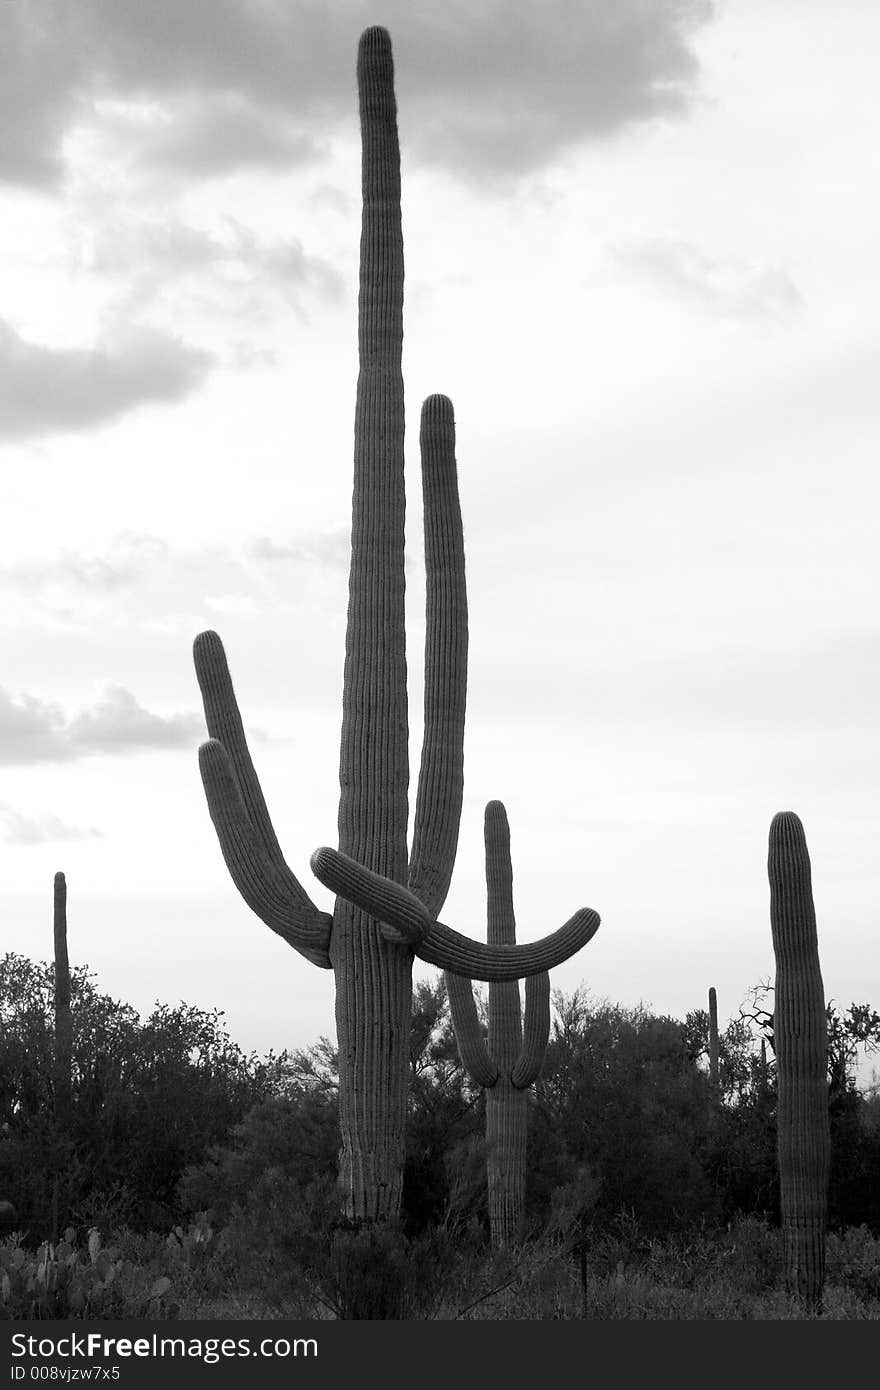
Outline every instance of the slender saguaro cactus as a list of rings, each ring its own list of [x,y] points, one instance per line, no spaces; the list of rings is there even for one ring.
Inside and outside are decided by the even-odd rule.
[[[483,1041],[470,981],[456,974],[446,974],[452,1019],[462,1061],[476,1083],[486,1088],[486,1124],[488,1199],[492,1244],[500,1247],[518,1238],[524,1216],[527,1120],[527,1091],[540,1074],[550,1030],[550,980],[547,971],[527,978],[523,1024],[518,982],[490,982],[488,1046]],[[486,806],[484,827],[486,859],[488,940],[491,945],[512,945],[515,939],[509,828],[505,808],[499,800]]]
[[[710,986],[708,993],[709,1011],[709,1075],[713,1091],[717,1093],[719,1086],[719,1047],[717,1001],[716,989]]]
[[[830,1150],[827,1086],[827,1022],[811,881],[811,866],[802,823],[796,814],[782,811],[774,817],[770,827],[768,864],[772,936],[776,965],[774,1009],[774,1031],[778,1088],[777,1115],[781,1213],[789,1288],[813,1307],[820,1307],[824,1280],[826,1216]]]
[[[337,894],[332,914],[317,909],[282,857],[249,753],[222,646],[215,632],[201,633],[193,649],[210,738],[200,749],[200,766],[208,804],[227,866],[245,901],[267,925],[315,964],[334,970],[340,1075],[341,1187],[346,1217],[358,1221],[396,1219],[401,1197],[413,956],[480,979],[513,979],[546,969],[577,951],[598,927],[598,914],[585,908],[545,941],[522,947],[481,946],[437,921],[452,875],[462,800],[467,621],[463,542],[457,488],[453,407],[445,396],[430,396],[423,405],[420,434],[427,571],[424,732],[411,850],[407,854],[408,732],[404,618],[404,493],[402,343],[403,262],[399,156],[391,47],[386,30],[374,26],[361,35],[357,64],[362,144],[362,220],[358,317],[359,365],[355,413],[351,557],[340,760],[339,849],[320,848],[310,861],[317,877]]]
[[[70,973],[67,944],[66,887],[65,875],[59,871],[54,878],[53,928],[54,932],[54,1021],[55,1027],[54,1050],[54,1084],[55,1116],[60,1126],[66,1127],[70,1117],[72,1089],[72,1030]]]

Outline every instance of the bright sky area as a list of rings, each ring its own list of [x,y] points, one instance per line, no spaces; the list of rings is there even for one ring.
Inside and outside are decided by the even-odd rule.
[[[454,399],[471,609],[464,808],[456,869],[442,920],[475,936],[485,936],[482,824],[485,801],[501,798],[510,816],[518,940],[543,936],[585,904],[603,916],[597,937],[552,976],[554,986],[682,1017],[716,987],[723,1022],[773,969],[766,856],[772,814],[796,810],[808,834],[826,996],[878,1004],[878,695],[880,199],[878,188],[880,9],[870,0],[679,0],[308,3],[205,0],[5,0],[0,11],[0,881],[1,950],[50,959],[53,872],[67,873],[71,961],[91,966],[102,989],[146,1012],[156,999],[224,1009],[231,1034],[247,1050],[304,1046],[333,1030],[333,976],[308,964],[250,913],[228,878],[206,809],[195,754],[205,730],[190,654],[193,636],[208,626],[221,632],[270,811],[289,863],[323,908],[332,902],[307,868],[314,847],[335,843],[354,410],[360,161],[354,64],[360,30],[384,23],[394,44],[402,160],[406,285],[404,358],[408,427],[408,646],[412,769],[419,767],[424,592],[417,437],[420,400],[438,390]]]

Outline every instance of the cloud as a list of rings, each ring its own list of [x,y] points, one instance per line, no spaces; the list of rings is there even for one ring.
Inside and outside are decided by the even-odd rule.
[[[224,175],[251,168],[287,169],[310,162],[324,152],[324,145],[301,131],[287,127],[283,116],[273,111],[261,110],[239,93],[224,93],[207,99],[186,97],[167,106],[167,118],[160,125],[154,124],[140,142],[139,163],[147,168],[183,174],[196,170],[203,176]]]
[[[705,311],[723,317],[741,319],[789,320],[803,309],[803,299],[793,280],[782,270],[764,265],[711,257],[691,243],[669,238],[643,238],[615,248],[612,253],[615,261],[626,273],[633,273]]]
[[[221,287],[234,292],[240,302],[243,288],[252,290],[265,285],[275,297],[280,290],[296,301],[303,290],[312,291],[326,301],[337,302],[343,297],[344,280],[328,259],[308,253],[297,238],[265,239],[231,216],[225,219],[221,230],[205,231],[183,221],[151,220],[133,222],[115,217],[96,228],[89,269],[102,276],[115,275],[135,276],[140,295],[163,291],[179,302],[182,281],[210,272],[212,294]]]
[[[310,537],[284,543],[279,543],[265,536],[256,538],[250,545],[247,552],[250,559],[259,565],[273,568],[280,565],[301,565],[326,569],[343,569],[347,572],[350,564],[351,552],[350,527],[346,525],[329,528]]]
[[[14,698],[0,687],[0,764],[11,765],[66,762],[83,756],[103,754],[125,754],[151,749],[192,748],[204,734],[203,718],[196,714],[155,715],[139,704],[133,694],[122,687],[111,684],[93,707],[67,719],[59,706],[26,694]]]
[[[64,550],[56,559],[43,563],[17,562],[0,567],[0,580],[24,592],[32,592],[49,588],[72,586],[90,593],[110,594],[129,587],[151,571],[154,565],[168,557],[167,544],[157,537],[145,534],[125,533],[115,539],[106,556],[84,555]]]
[[[786,637],[781,626],[775,644],[756,634],[752,640],[722,644],[713,632],[700,647],[690,644],[678,650],[643,654],[612,644],[594,643],[586,654],[583,645],[550,637],[533,637],[521,652],[513,644],[494,643],[484,659],[491,662],[492,679],[486,683],[486,695],[468,694],[473,705],[495,699],[501,689],[505,712],[534,718],[552,698],[554,716],[582,722],[587,709],[592,720],[636,728],[674,726],[695,730],[720,726],[743,731],[774,730],[782,737],[826,736],[835,730],[847,739],[873,739],[875,695],[880,679],[880,631],[836,633],[814,640],[791,633]]]
[[[162,332],[141,328],[104,345],[91,348],[53,348],[26,341],[0,319],[0,440],[11,440],[86,429],[111,422],[142,403],[180,401],[198,387],[206,377],[213,360],[209,354],[189,347]]]
[[[59,6],[55,0],[32,0],[2,7],[12,23],[0,54],[0,178],[45,187],[60,181],[64,133],[94,119],[123,100],[130,108],[128,158],[202,177],[251,165],[301,162],[314,157],[318,140],[354,116],[354,57],[359,31],[378,20],[392,32],[406,146],[415,157],[475,180],[512,179],[540,168],[574,143],[621,129],[636,121],[685,111],[699,68],[689,42],[694,29],[713,16],[713,0],[543,0],[448,1],[445,5],[388,0],[378,7],[366,0],[286,0],[211,0],[209,21],[204,0],[80,0]]]
[[[104,838],[104,832],[94,827],[82,829],[67,824],[51,813],[35,816],[27,816],[6,805],[0,804],[0,837],[8,843],[24,846],[63,841],[70,841],[94,838]]]

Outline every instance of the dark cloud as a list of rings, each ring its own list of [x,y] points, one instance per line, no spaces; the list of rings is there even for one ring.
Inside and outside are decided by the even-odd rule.
[[[325,151],[324,145],[299,130],[289,128],[282,113],[259,109],[239,95],[226,93],[209,99],[187,99],[174,103],[169,112],[170,119],[160,127],[153,127],[140,143],[139,161],[147,167],[179,173],[198,170],[201,175],[228,174],[242,168],[288,168],[310,162]]]
[[[94,706],[68,719],[59,706],[28,695],[12,696],[0,688],[0,765],[22,765],[71,761],[82,756],[102,754],[125,754],[151,749],[192,748],[204,734],[203,718],[194,714],[156,715],[141,706],[132,693],[116,685],[108,687],[103,696]]]
[[[614,249],[613,258],[628,275],[634,273],[682,299],[710,313],[727,318],[789,320],[803,308],[802,297],[792,279],[781,269],[711,257],[691,243],[669,238],[645,238]]]
[[[249,165],[306,160],[339,120],[354,121],[354,52],[360,30],[378,21],[390,29],[395,50],[404,142],[410,154],[484,183],[532,172],[577,141],[603,135],[649,117],[682,113],[698,76],[690,35],[714,13],[711,0],[542,0],[447,1],[443,6],[406,0],[335,0],[195,0],[22,0],[2,6],[4,17],[13,12],[8,40],[0,49],[0,177],[40,186],[58,179],[61,136],[74,123],[119,100],[158,111],[156,121],[138,126],[142,160],[191,173],[212,174]]]
[[[117,419],[133,408],[146,403],[178,401],[201,385],[214,360],[209,355],[155,330],[140,329],[112,343],[88,349],[59,349],[28,342],[0,319],[0,441],[88,429]]]
[[[104,832],[94,827],[78,828],[67,824],[51,813],[34,816],[25,815],[8,806],[0,805],[0,837],[7,842],[21,846],[104,837]]]
[[[90,271],[104,277],[118,276],[126,284],[126,302],[138,308],[160,301],[178,313],[187,307],[218,316],[225,327],[248,320],[258,325],[261,333],[270,317],[289,304],[302,311],[314,297],[327,305],[342,301],[345,281],[327,258],[308,252],[297,237],[266,238],[233,217],[225,217],[221,226],[210,231],[167,217],[132,217],[127,206],[95,223],[86,263]],[[266,349],[238,344],[226,352],[236,366],[246,367],[266,361]]]

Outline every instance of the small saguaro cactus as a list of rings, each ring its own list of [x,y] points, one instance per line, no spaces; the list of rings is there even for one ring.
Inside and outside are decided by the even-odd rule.
[[[54,878],[53,926],[54,942],[54,1104],[56,1120],[63,1129],[69,1123],[72,1091],[72,1040],[71,985],[67,942],[66,887],[65,875],[59,871]]]
[[[779,812],[770,826],[768,863],[771,925],[776,967],[774,998],[774,1046],[777,1064],[777,1133],[781,1216],[785,1248],[786,1270],[790,1290],[814,1308],[821,1307],[825,1260],[825,1240],[830,1153],[827,1083],[827,1020],[811,882],[811,866],[802,822],[793,812]]]
[[[719,1046],[717,1000],[715,987],[710,987],[708,992],[709,1012],[709,1076],[713,1091],[717,1093],[719,1086]]]
[[[230,874],[246,902],[266,924],[312,963],[334,970],[339,1057],[340,1181],[345,1215],[352,1221],[394,1220],[399,1213],[403,1170],[413,956],[474,978],[510,980],[547,969],[572,955],[598,927],[598,914],[584,908],[555,934],[533,945],[494,947],[473,942],[437,921],[452,877],[462,802],[467,619],[462,530],[457,487],[453,409],[446,396],[430,396],[423,405],[420,436],[427,580],[426,605],[424,732],[411,850],[407,846],[409,768],[404,613],[404,398],[401,368],[403,276],[399,154],[391,45],[386,29],[373,26],[361,35],[357,65],[362,144],[362,220],[358,314],[359,368],[355,412],[351,555],[339,775],[338,850],[318,849],[310,860],[317,877],[337,895],[332,914],[318,909],[284,861],[252,763],[220,638],[210,631],[195,638],[194,654],[210,738],[199,751],[208,806]]]
[[[527,1128],[527,1092],[540,1073],[548,1041],[550,1025],[550,980],[546,971],[526,979],[524,1022],[522,1016],[518,981],[489,983],[488,1043],[483,1041],[470,980],[456,974],[445,974],[451,1014],[462,1063],[477,1084],[486,1089],[486,1134],[488,1201],[492,1244],[499,1247],[515,1240],[520,1233],[524,1214]],[[513,945],[515,936],[509,827],[505,809],[501,801],[488,802],[484,823],[487,890],[487,938],[490,945]]]

